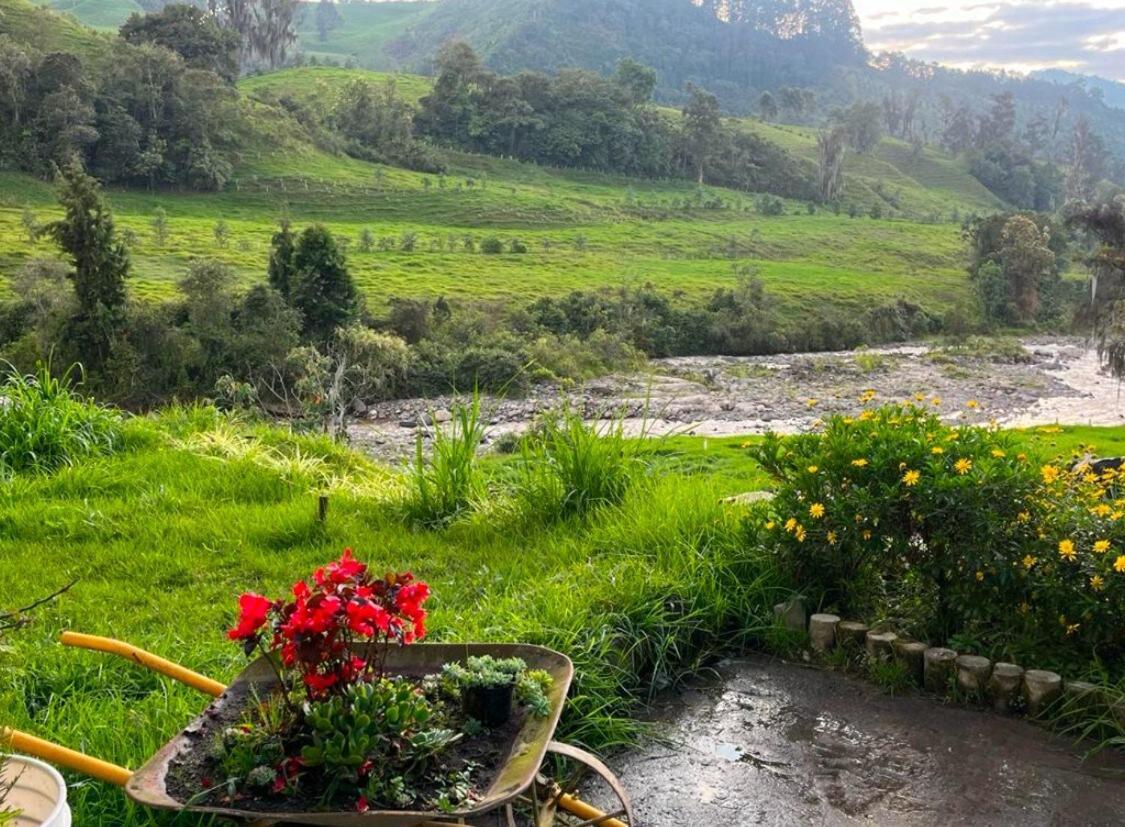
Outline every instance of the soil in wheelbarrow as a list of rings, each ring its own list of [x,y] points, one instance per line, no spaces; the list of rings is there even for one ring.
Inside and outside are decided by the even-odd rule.
[[[357,801],[337,798],[325,807],[326,780],[311,772],[303,774],[295,792],[274,793],[264,788],[260,793],[246,790],[242,785],[230,786],[216,755],[215,745],[225,730],[243,724],[257,707],[262,690],[247,684],[236,684],[226,692],[221,702],[213,704],[203,715],[200,726],[191,732],[192,746],[172,760],[166,780],[167,793],[184,805],[232,807],[253,812],[272,813],[354,811]],[[473,735],[463,734],[462,738],[442,752],[434,772],[426,774],[431,780],[467,770],[473,794],[487,790],[496,778],[510,754],[528,713],[517,704],[506,724]],[[375,801],[368,802],[370,809],[381,809],[430,811],[435,808],[420,803],[434,800],[440,793],[437,781],[413,786],[418,805],[402,807]],[[449,728],[454,728],[465,722],[455,701],[450,706]],[[420,677],[407,678],[420,685]]]

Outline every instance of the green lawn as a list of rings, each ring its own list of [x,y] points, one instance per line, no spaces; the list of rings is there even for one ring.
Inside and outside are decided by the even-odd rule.
[[[0,687],[0,720],[123,765],[136,766],[205,704],[201,696],[122,662],[57,646],[56,635],[64,628],[123,638],[225,681],[238,671],[243,658],[223,636],[241,589],[276,594],[347,545],[377,566],[411,569],[434,584],[433,637],[440,640],[526,640],[561,648],[575,659],[580,672],[564,726],[567,736],[602,749],[628,736],[627,717],[636,702],[720,647],[761,644],[766,613],[781,586],[740,538],[737,509],[719,505],[721,497],[763,487],[768,482],[737,440],[680,437],[659,441],[648,461],[654,466],[621,505],[583,522],[528,525],[510,506],[501,486],[509,461],[487,461],[494,491],[480,511],[442,531],[415,530],[403,523],[397,503],[403,477],[324,441],[293,437],[280,430],[230,423],[210,413],[174,411],[127,424],[127,447],[115,456],[85,461],[48,477],[18,476],[0,491],[0,553],[11,576],[0,581],[0,606],[19,606],[76,577],[78,584],[17,635],[3,661],[13,678]],[[91,781],[71,787],[78,824],[171,825],[180,821],[144,814],[126,804],[119,791]],[[1105,454],[1125,451],[1125,428],[1028,432],[1027,444],[1046,457],[1093,441]],[[317,523],[314,490],[332,490],[328,523]]]

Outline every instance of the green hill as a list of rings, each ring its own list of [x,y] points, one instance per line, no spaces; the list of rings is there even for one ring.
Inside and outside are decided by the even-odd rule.
[[[116,30],[132,13],[144,13],[144,7],[135,0],[32,0],[36,5],[49,7],[57,11],[71,15],[84,24],[95,28]]]
[[[89,54],[108,43],[105,37],[72,18],[49,9],[34,5],[26,0],[0,0],[0,34],[9,36],[18,43],[44,51],[65,51],[80,54]]]

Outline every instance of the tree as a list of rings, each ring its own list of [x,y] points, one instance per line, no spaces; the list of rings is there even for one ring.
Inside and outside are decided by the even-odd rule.
[[[1056,265],[1056,257],[1048,245],[1049,238],[1029,217],[1018,215],[1008,220],[1002,231],[999,255],[1001,269],[1008,284],[1018,321],[1027,322],[1034,320],[1040,305],[1040,285],[1044,278],[1054,274]]]
[[[22,211],[21,216],[21,223],[24,229],[29,244],[33,244],[37,239],[39,232],[39,225],[35,213],[31,210],[30,206],[25,206]]]
[[[816,95],[812,90],[786,86],[779,88],[778,96],[781,109],[789,113],[793,119],[800,119],[803,115],[813,112],[816,107]]]
[[[265,60],[271,69],[281,66],[285,61],[289,48],[296,40],[295,20],[298,7],[298,0],[258,0],[254,12],[254,23],[251,35],[251,43],[256,53]]]
[[[1012,140],[1016,121],[1015,101],[1013,93],[1006,91],[1000,94],[992,96],[992,105],[987,115],[981,118],[978,140],[979,146],[986,147],[992,144],[1005,144]]]
[[[1092,197],[1096,186],[1104,175],[1107,167],[1108,154],[1101,138],[1092,131],[1088,120],[1084,115],[1076,122],[1072,143],[1071,162],[1067,171],[1066,190],[1068,199],[1086,201]]]
[[[93,370],[100,368],[108,357],[126,300],[125,281],[129,273],[130,263],[126,248],[116,237],[112,214],[102,196],[98,182],[87,174],[77,160],[72,160],[61,170],[59,178],[59,199],[65,217],[48,225],[46,229],[70,260],[74,270],[70,273],[78,305],[78,313],[70,332],[77,352],[83,354],[87,367]]]
[[[769,91],[764,91],[759,99],[758,106],[759,114],[762,120],[768,122],[776,120],[779,114],[779,108],[775,98]]]
[[[644,65],[630,58],[624,58],[617,64],[615,78],[616,83],[628,92],[633,105],[640,105],[650,102],[657,84],[657,74],[655,69]]]
[[[154,212],[150,224],[155,242],[159,246],[164,246],[167,240],[168,234],[168,227],[167,214],[163,207],[158,206]]]
[[[704,182],[705,169],[718,145],[722,129],[721,114],[717,98],[705,90],[690,84],[687,88],[689,100],[682,111],[683,119],[683,138],[686,157],[697,172],[697,180],[701,186]]]
[[[220,218],[213,227],[213,235],[216,246],[224,249],[229,245],[230,233],[229,227],[225,221]]]
[[[321,225],[305,228],[298,238],[293,256],[293,281],[291,285],[290,302],[302,315],[302,334],[306,340],[323,343],[331,341],[336,329],[348,323],[354,316],[357,309],[357,291],[346,266],[344,256],[330,233]]]
[[[267,271],[269,285],[288,301],[290,296],[295,274],[294,255],[296,244],[295,236],[290,228],[290,222],[284,218],[280,223],[278,232],[271,237],[271,248]]]
[[[320,43],[325,42],[330,32],[342,24],[343,20],[333,0],[319,0],[315,15],[315,22]]]
[[[9,123],[15,128],[19,129],[32,69],[32,60],[29,52],[6,35],[0,35],[0,124]]]
[[[1093,276],[1092,285],[1094,327],[1097,340],[1099,357],[1117,379],[1125,378],[1125,196],[1118,194],[1115,198],[1095,204],[1074,204],[1067,208],[1066,222],[1069,227],[1082,230],[1097,242],[1098,248],[1086,261]]]
[[[882,138],[881,119],[881,108],[877,103],[864,102],[854,104],[846,109],[834,113],[834,120],[844,128],[848,144],[858,153],[865,154],[876,148]]]
[[[215,19],[196,6],[181,4],[171,4],[156,12],[145,14],[133,13],[119,30],[120,37],[127,42],[137,45],[144,44],[159,45],[180,55],[189,67],[211,71],[228,81],[235,81],[239,71],[240,36],[235,30],[221,27]]]
[[[817,136],[818,156],[818,176],[820,197],[824,201],[833,201],[842,190],[842,167],[846,155],[847,143],[847,132],[841,125],[823,130]]]

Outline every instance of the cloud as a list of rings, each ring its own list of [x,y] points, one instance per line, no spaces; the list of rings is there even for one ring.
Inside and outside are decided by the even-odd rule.
[[[856,2],[864,19],[867,45],[874,50],[902,51],[917,58],[959,66],[995,66],[1020,70],[1059,67],[1125,81],[1125,0],[1096,0],[1092,2],[1033,2],[1029,0],[1012,0],[909,9],[901,1],[896,9],[878,0]]]

